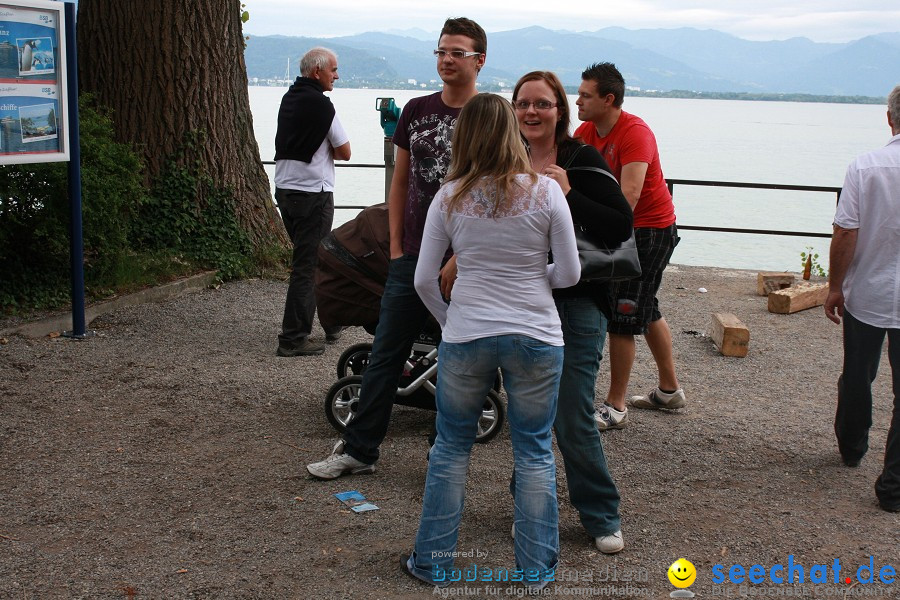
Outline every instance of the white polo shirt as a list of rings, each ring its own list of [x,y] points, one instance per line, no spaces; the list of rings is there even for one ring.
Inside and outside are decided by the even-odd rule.
[[[334,161],[331,149],[339,147],[347,143],[349,139],[338,118],[336,113],[328,133],[320,146],[314,154],[310,163],[293,160],[276,160],[275,183],[278,188],[310,192],[333,191],[334,187],[335,172]]]
[[[842,286],[846,308],[855,318],[874,327],[900,329],[900,135],[895,135],[885,147],[859,156],[849,166],[833,223],[841,228],[859,230],[855,252]]]

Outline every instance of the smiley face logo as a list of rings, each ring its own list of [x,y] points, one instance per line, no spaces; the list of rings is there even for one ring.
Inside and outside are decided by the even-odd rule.
[[[680,558],[669,566],[667,573],[670,583],[677,588],[686,588],[692,585],[695,581],[697,572],[693,564],[684,558]]]

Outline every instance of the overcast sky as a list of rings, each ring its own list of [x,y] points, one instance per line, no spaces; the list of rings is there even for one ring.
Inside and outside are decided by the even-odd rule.
[[[329,37],[372,31],[418,28],[431,32],[439,31],[441,25],[448,16],[465,16],[476,20],[490,33],[535,25],[574,31],[589,31],[611,26],[621,26],[629,29],[690,27],[719,30],[745,39],[770,40],[804,37],[820,42],[845,42],[876,33],[900,31],[900,0],[797,0],[790,2],[770,0],[621,0],[617,2],[593,0],[459,0],[436,2],[425,0],[314,0],[244,0],[251,19],[245,25],[245,33],[252,35],[283,35],[317,37]]]

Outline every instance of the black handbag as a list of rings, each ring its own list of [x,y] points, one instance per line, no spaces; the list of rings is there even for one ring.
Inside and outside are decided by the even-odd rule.
[[[617,245],[609,246],[602,240],[592,235],[581,225],[575,223],[575,235],[581,269],[581,281],[621,281],[640,277],[641,271],[638,252],[633,230],[629,238]],[[566,171],[592,171],[607,176],[618,182],[613,174],[599,167],[584,166],[566,168]],[[575,158],[573,154],[569,161]]]

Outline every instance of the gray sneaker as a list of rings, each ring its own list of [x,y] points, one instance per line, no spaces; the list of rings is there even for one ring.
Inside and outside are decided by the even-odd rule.
[[[614,554],[624,550],[624,543],[621,529],[612,534],[595,538],[595,545],[603,554]]]
[[[308,356],[315,355],[320,355],[325,352],[325,348],[324,344],[313,342],[306,338],[301,342],[293,346],[283,346],[279,344],[275,355],[282,357]]]
[[[680,388],[671,394],[663,392],[657,387],[646,396],[635,396],[631,398],[631,406],[642,409],[678,409],[684,407],[686,400],[685,394],[682,388]]]
[[[310,474],[319,479],[328,480],[335,479],[346,474],[370,474],[375,472],[375,465],[364,463],[343,452],[344,448],[344,441],[340,440],[335,446],[330,456],[319,462],[308,464],[307,469]]]
[[[594,416],[599,430],[603,431],[611,429],[621,429],[629,423],[628,411],[627,408],[623,411],[619,411],[607,403],[603,403],[597,410]]]

